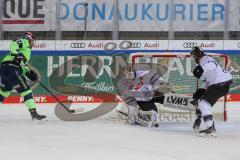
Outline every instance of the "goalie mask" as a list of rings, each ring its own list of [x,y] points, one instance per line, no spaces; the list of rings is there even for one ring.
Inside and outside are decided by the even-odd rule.
[[[194,59],[197,64],[199,64],[200,59],[204,56],[205,56],[204,50],[199,46],[194,46],[196,47],[193,47],[190,53],[191,55]]]
[[[130,66],[124,66],[122,70],[123,75],[125,79],[130,80],[134,79],[136,76],[136,74],[134,70],[133,66],[129,65]]]

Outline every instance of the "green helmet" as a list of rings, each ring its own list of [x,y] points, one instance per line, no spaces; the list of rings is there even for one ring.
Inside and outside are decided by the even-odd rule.
[[[35,41],[36,36],[31,32],[25,32],[22,37],[23,38],[24,38],[29,40],[30,48],[32,48],[33,44],[34,39]]]

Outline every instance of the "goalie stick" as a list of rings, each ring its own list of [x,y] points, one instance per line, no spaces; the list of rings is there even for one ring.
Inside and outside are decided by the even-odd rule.
[[[111,102],[107,103],[102,103],[98,105],[98,106],[91,110],[83,112],[79,112],[79,113],[72,114],[68,112],[59,104],[55,107],[55,114],[60,120],[67,121],[86,121],[90,120],[95,119],[108,113],[112,111],[118,104],[118,102]]]

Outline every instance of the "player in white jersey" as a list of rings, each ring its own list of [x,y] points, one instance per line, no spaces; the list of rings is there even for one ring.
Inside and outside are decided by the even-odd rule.
[[[148,117],[147,121],[151,122],[151,126],[158,127],[159,121],[158,110],[155,103],[159,103],[164,104],[164,97],[163,93],[156,89],[160,86],[161,90],[166,90],[162,92],[170,91],[171,87],[169,83],[161,80],[160,78],[163,73],[158,74],[154,71],[148,66],[139,64],[134,66],[128,66],[124,67],[122,72],[123,76],[120,80],[117,85],[119,92],[119,94],[126,104],[128,109],[128,120],[129,124],[141,123],[139,117],[139,110],[150,113],[149,116],[144,116],[146,117],[142,119],[146,120],[145,118]],[[162,72],[166,72],[167,68],[166,70]]]
[[[194,130],[198,132],[198,130],[200,135],[215,135],[216,131],[214,124],[213,116],[212,107],[217,101],[220,97],[225,96],[229,91],[230,86],[232,83],[232,78],[231,74],[227,72],[223,69],[221,67],[216,61],[213,57],[206,55],[201,47],[194,47],[191,52],[191,54],[194,59],[198,65],[196,67],[193,72],[194,76],[202,81],[204,85],[203,88],[198,89],[193,95],[193,97],[198,103],[197,112],[196,110],[197,115],[197,119],[195,121],[193,126]],[[201,122],[201,118],[203,118],[206,128],[205,130],[200,130],[199,132],[199,129]]]

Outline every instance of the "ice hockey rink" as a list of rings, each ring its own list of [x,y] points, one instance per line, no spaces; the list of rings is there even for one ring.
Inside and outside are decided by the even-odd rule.
[[[228,110],[229,122],[217,121],[216,124],[218,138],[196,137],[192,130],[192,122],[162,122],[158,128],[146,128],[139,126],[129,126],[123,121],[117,121],[113,120],[107,115],[94,120],[83,122],[65,122],[58,120],[54,114],[54,104],[40,104],[38,108],[39,112],[48,115],[48,122],[40,125],[34,124],[30,121],[30,116],[24,105],[14,104],[1,105],[0,110],[0,160],[75,160],[79,159],[84,160],[158,160],[201,160],[205,159],[218,160],[240,160],[240,155],[239,151],[240,143],[240,112],[239,103],[231,103]]]

